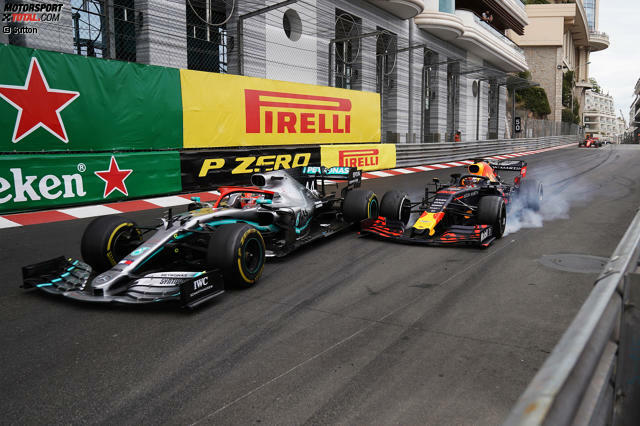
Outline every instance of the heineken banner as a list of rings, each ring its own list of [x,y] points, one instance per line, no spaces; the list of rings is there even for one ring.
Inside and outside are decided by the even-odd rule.
[[[72,55],[0,44],[0,141],[0,152],[63,151],[161,149],[182,147],[182,113],[179,70],[175,69]]]
[[[164,194],[181,191],[179,169],[179,154],[176,150],[164,152],[122,153],[53,154],[7,155],[0,156],[0,213],[49,208],[85,203],[102,203],[129,198]]]
[[[181,152],[182,185],[184,191],[208,190],[221,185],[245,185],[250,184],[250,175],[254,173],[305,166],[320,166],[320,148],[316,147],[300,148],[283,148],[268,148],[244,150],[198,150]]]

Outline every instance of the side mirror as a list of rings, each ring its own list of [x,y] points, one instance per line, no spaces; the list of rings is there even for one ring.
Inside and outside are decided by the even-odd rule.
[[[433,182],[436,184],[438,184],[440,182],[439,179],[440,178],[433,178]]]

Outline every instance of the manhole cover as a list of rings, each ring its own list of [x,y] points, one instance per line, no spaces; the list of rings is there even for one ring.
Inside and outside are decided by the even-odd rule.
[[[579,254],[555,254],[551,255],[544,255],[538,260],[541,264],[547,267],[569,272],[584,273],[600,273],[604,268],[609,259],[608,258]]]

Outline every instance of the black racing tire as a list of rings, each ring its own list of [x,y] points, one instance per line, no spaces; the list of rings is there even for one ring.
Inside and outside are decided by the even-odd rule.
[[[502,197],[498,196],[485,196],[480,199],[478,207],[478,224],[492,225],[493,229],[493,237],[500,238],[503,236],[506,225],[506,206]]]
[[[344,217],[347,222],[357,223],[365,219],[372,218],[377,218],[379,214],[379,204],[375,193],[371,190],[359,189],[352,189],[346,193],[342,208]]]
[[[521,199],[525,207],[530,209],[534,211],[539,211],[542,203],[544,193],[542,184],[538,180],[532,179],[526,179],[521,182],[520,188],[520,193]]]
[[[265,255],[266,249],[264,239],[259,231],[246,223],[220,225],[210,238],[207,256],[207,265],[212,268],[219,268],[223,275],[226,286],[244,288],[250,287],[256,283],[262,274],[265,262]]]
[[[103,216],[95,219],[88,225],[83,234],[81,241],[81,254],[84,261],[92,267],[94,271],[100,273],[109,269],[114,266],[142,242],[142,234],[136,223],[131,220],[117,216]]]
[[[380,216],[393,220],[398,220],[402,222],[406,225],[408,223],[411,213],[411,206],[407,193],[396,190],[392,190],[385,193],[380,203]]]

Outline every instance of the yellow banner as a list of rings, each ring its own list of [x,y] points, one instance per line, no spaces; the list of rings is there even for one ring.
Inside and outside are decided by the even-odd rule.
[[[396,146],[393,144],[359,144],[357,145],[325,145],[321,146],[321,164],[326,167],[333,167],[337,166],[344,167],[356,167],[361,170],[369,171],[393,168],[396,166]]]
[[[279,145],[373,142],[380,141],[380,121],[379,94],[374,93],[224,74],[211,73],[180,69],[183,111],[183,143],[185,148]]]

